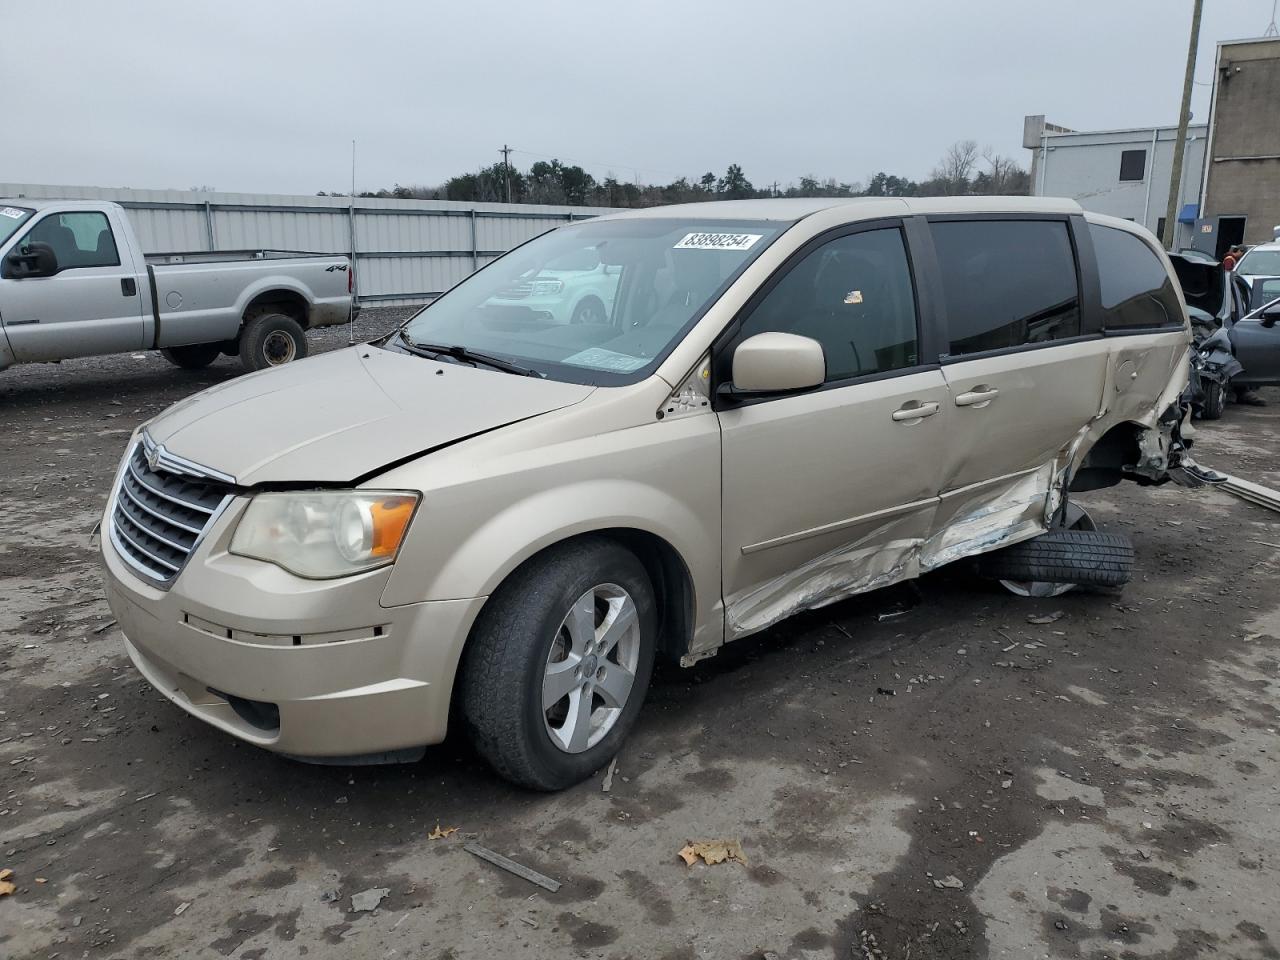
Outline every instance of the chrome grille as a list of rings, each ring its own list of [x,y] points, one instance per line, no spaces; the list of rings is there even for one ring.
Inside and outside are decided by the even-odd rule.
[[[501,289],[494,294],[495,298],[500,299],[522,299],[530,296],[533,289],[533,285],[531,281],[513,283]]]
[[[140,442],[130,453],[121,474],[111,513],[112,540],[119,553],[136,569],[149,578],[163,584],[171,582],[181,570],[207,528],[232,494],[232,485],[222,480],[198,475],[198,468],[164,454],[162,449]],[[148,461],[148,453],[152,453],[153,468]]]

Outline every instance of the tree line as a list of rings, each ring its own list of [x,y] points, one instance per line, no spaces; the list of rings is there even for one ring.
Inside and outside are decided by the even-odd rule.
[[[740,164],[730,164],[722,176],[710,171],[696,178],[681,177],[666,184],[644,184],[619,180],[610,173],[599,181],[579,165],[539,160],[525,170],[500,162],[449,179],[439,186],[403,185],[358,193],[359,197],[517,203],[617,207],[642,207],[699,201],[778,197],[899,197],[965,195],[1026,195],[1030,188],[1029,174],[1014,160],[996,153],[990,147],[980,150],[973,139],[952,143],[926,179],[918,181],[880,171],[857,183],[807,176],[781,187],[777,183],[758,188],[747,178]],[[319,192],[318,196],[348,196],[343,191]]]

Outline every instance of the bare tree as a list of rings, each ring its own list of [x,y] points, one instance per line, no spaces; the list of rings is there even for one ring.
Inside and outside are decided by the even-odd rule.
[[[1011,158],[996,153],[991,146],[987,146],[981,154],[988,167],[985,173],[985,192],[995,195],[1006,195],[1025,192],[1025,186],[1022,190],[1015,189],[1021,185],[1020,180],[1026,175],[1021,167]]]
[[[968,192],[970,181],[979,154],[977,142],[973,140],[962,140],[954,143],[947,149],[938,165],[932,170],[931,177],[944,194],[963,194]]]

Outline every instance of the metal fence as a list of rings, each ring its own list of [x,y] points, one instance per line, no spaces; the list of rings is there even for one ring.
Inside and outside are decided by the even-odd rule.
[[[146,253],[207,251],[261,248],[352,254],[356,266],[357,290],[361,303],[384,305],[416,303],[431,299],[509,249],[557,225],[610,212],[608,208],[355,198],[246,194],[0,183],[0,198],[95,199],[119,202],[127,211]]]

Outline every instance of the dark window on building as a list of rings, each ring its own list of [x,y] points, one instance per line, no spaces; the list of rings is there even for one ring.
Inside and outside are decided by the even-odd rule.
[[[915,366],[918,362],[917,321],[914,291],[902,233],[897,227],[862,232],[834,239],[813,251],[792,268],[743,321],[740,336],[744,338],[763,332],[779,331],[810,337],[822,344],[826,361],[826,380],[830,382]]]
[[[1126,231],[1091,223],[1089,228],[1098,266],[1104,329],[1147,328],[1165,326],[1177,326],[1183,323],[1182,310],[1169,273],[1153,249],[1142,238]]]
[[[1163,244],[1164,230],[1166,222],[1166,217],[1158,217],[1157,227],[1155,232],[1158,240]]]
[[[1058,221],[1015,220],[939,221],[931,225],[945,294],[950,343],[949,354],[954,356],[1053,341],[1080,335],[1081,322],[1075,260],[1066,222]]]
[[[1122,151],[1119,177],[1119,181],[1141,181],[1145,178],[1146,156],[1146,149]]]

